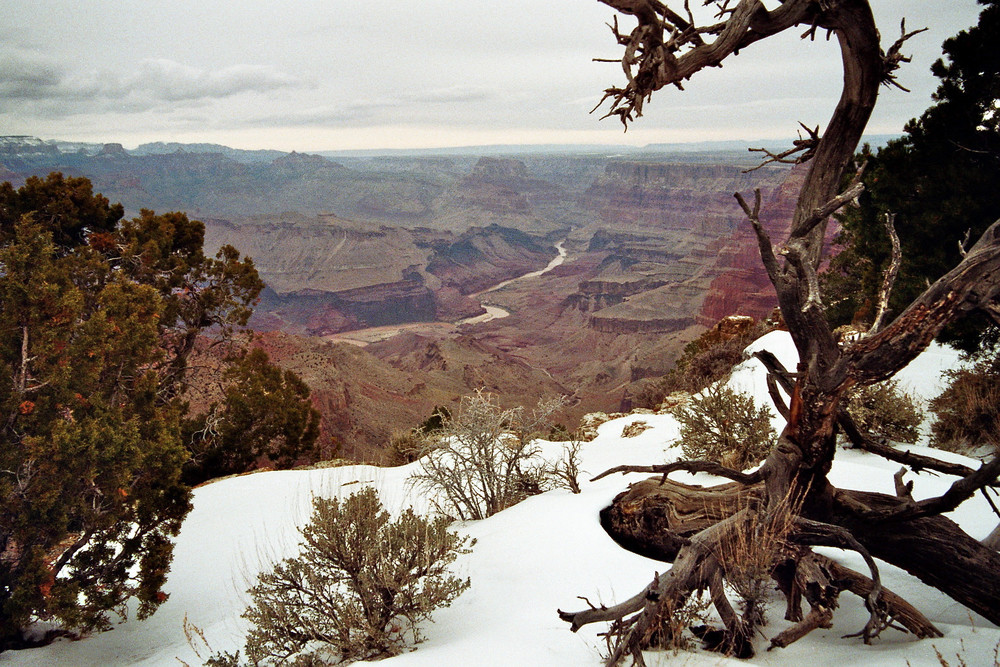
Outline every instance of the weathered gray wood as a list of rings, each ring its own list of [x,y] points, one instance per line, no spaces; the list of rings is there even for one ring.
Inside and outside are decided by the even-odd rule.
[[[779,384],[791,397],[782,411],[788,422],[759,471],[749,475],[692,461],[659,466],[621,466],[613,472],[660,472],[664,477],[635,484],[602,513],[602,524],[623,547],[675,564],[617,613],[595,609],[559,614],[576,628],[587,621],[615,619],[617,640],[608,664],[615,664],[626,655],[638,655],[663,604],[673,609],[695,588],[710,586],[717,599],[726,567],[716,556],[733,547],[743,530],[784,513],[793,515],[792,527],[774,548],[774,577],[789,598],[788,618],[801,622],[773,642],[783,646],[815,628],[827,626],[841,584],[864,596],[872,617],[862,633],[868,642],[896,618],[920,636],[935,636],[938,630],[906,602],[880,589],[872,556],[897,565],[1000,625],[1000,553],[966,535],[957,525],[941,515],[998,478],[1000,463],[991,463],[976,471],[948,466],[960,479],[941,497],[915,503],[906,493],[897,497],[835,489],[827,479],[836,451],[836,435],[842,427],[858,445],[892,459],[895,455],[858,430],[841,406],[850,388],[890,377],[923,351],[946,324],[973,310],[1000,313],[1000,220],[991,227],[953,270],[931,286],[890,324],[850,344],[841,346],[826,320],[817,273],[823,258],[827,218],[859,193],[858,179],[844,192],[840,189],[876,101],[880,85],[892,82],[906,33],[883,54],[868,0],[785,0],[770,11],[758,0],[715,2],[721,10],[717,25],[697,26],[686,10],[672,11],[659,0],[600,0],[622,13],[637,18],[638,26],[626,35],[613,28],[616,39],[626,50],[621,60],[627,84],[604,91],[611,109],[626,125],[642,114],[643,102],[664,86],[678,86],[703,68],[717,66],[743,48],[800,24],[808,27],[807,36],[828,30],[839,42],[844,73],[842,94],[823,135],[811,134],[806,153],[810,165],[797,201],[789,236],[776,248],[761,224],[759,192],[752,208],[741,195],[736,195],[757,235],[762,259],[801,362],[792,374],[770,357],[759,354],[773,375],[772,394]],[[863,553],[875,581],[854,572],[841,583],[807,546],[835,543]],[[679,484],[665,478],[673,469],[721,473],[735,482],[710,489]],[[731,636],[738,636],[743,624],[727,601],[715,600]],[[909,458],[905,463],[943,471],[945,465],[926,458]],[[811,611],[803,620],[798,599],[807,589]]]

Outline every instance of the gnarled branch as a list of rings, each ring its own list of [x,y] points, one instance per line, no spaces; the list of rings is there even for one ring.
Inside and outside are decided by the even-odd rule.
[[[621,62],[628,82],[624,88],[614,87],[606,89],[600,105],[610,99],[612,104],[605,117],[617,115],[627,129],[629,122],[642,115],[643,103],[653,92],[669,85],[683,88],[683,82],[702,69],[720,66],[727,57],[761,39],[780,32],[805,20],[812,15],[813,0],[788,0],[769,12],[759,0],[741,0],[736,7],[722,9],[728,16],[724,21],[706,26],[695,26],[689,11],[685,19],[658,0],[600,0],[605,4],[623,13],[636,17],[638,24],[629,35],[623,35],[615,28],[616,41],[626,47]],[[714,41],[705,41],[705,36],[715,36]]]
[[[885,213],[885,226],[891,242],[891,251],[890,264],[883,278],[883,282],[879,291],[877,314],[873,323],[866,335],[877,333],[881,328],[888,309],[889,299],[901,262],[902,257],[899,238],[894,226],[895,214],[891,213]]]
[[[795,530],[788,538],[801,544],[838,547],[854,550],[862,556],[871,573],[872,589],[866,599],[866,606],[869,610],[870,617],[861,633],[867,645],[887,627],[885,608],[881,601],[882,586],[877,565],[868,550],[845,528],[799,517],[794,520]]]
[[[900,31],[901,35],[883,56],[883,70],[881,84],[889,86],[894,86],[905,92],[911,92],[906,88],[898,83],[895,72],[899,67],[901,63],[910,63],[912,58],[902,55],[901,50],[904,43],[915,35],[927,31],[927,27],[907,33],[905,26],[905,18],[901,20]]]
[[[821,206],[815,208],[807,219],[793,231],[791,238],[801,238],[809,234],[816,226],[825,221],[836,212],[859,197],[863,192],[865,188],[862,177],[867,165],[866,162],[858,168],[850,185],[842,192],[831,199]]]
[[[808,138],[803,139],[800,131],[798,139],[793,141],[793,147],[779,153],[775,153],[765,148],[748,148],[748,151],[764,153],[766,157],[758,166],[743,170],[743,173],[749,173],[772,163],[795,164],[801,164],[811,160],[820,141],[819,125],[813,130],[800,121],[799,125],[807,132]],[[793,159],[788,159],[793,155],[801,152],[802,154]]]
[[[888,378],[922,352],[947,324],[962,315],[975,310],[987,310],[1000,296],[1000,219],[990,226],[959,264],[927,289],[889,325],[874,335],[861,339],[848,347],[839,363],[850,368],[850,372],[859,383],[871,383]]]
[[[761,203],[761,192],[759,188],[754,190],[755,201],[752,209],[740,193],[733,193],[735,197],[751,223],[758,241],[759,249],[765,269],[772,283],[777,282],[780,270],[770,237],[762,225],[759,218]]]
[[[670,464],[650,465],[643,466],[637,465],[621,465],[607,470],[592,478],[592,482],[617,473],[643,473],[662,474],[664,480],[669,473],[677,471],[696,472],[706,473],[729,479],[743,484],[752,485],[763,480],[759,469],[749,474],[734,470],[711,461],[696,460],[694,461],[678,461]]]
[[[911,520],[917,518],[939,514],[953,510],[981,489],[995,483],[1000,475],[1000,457],[996,457],[971,474],[956,480],[943,495],[915,502],[911,501],[894,508],[873,511],[865,514],[867,519],[876,522]]]

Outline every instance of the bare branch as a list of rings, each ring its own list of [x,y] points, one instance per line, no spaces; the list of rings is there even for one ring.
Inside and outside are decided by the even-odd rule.
[[[771,641],[768,650],[776,648],[783,648],[800,639],[813,630],[820,628],[828,628],[832,626],[832,610],[822,607],[814,607],[802,621],[776,635]]]
[[[940,637],[944,634],[937,628],[919,611],[897,594],[883,587],[881,596],[892,619],[897,621],[902,625],[904,630],[912,633],[916,638]],[[821,560],[823,567],[829,571],[833,579],[846,584],[845,589],[867,600],[875,587],[872,580],[862,574],[844,566],[832,559],[813,553],[813,557]]]
[[[758,244],[763,264],[771,282],[774,283],[778,278],[780,270],[770,237],[760,222],[759,216],[762,198],[761,192],[759,188],[754,190],[755,202],[752,210],[740,192],[734,193],[735,197],[751,223],[758,240]]]
[[[920,33],[925,32],[927,28],[920,29],[907,33],[905,27],[905,18],[901,20],[900,30],[902,35],[893,43],[887,53],[882,54],[883,68],[881,83],[887,86],[894,86],[906,92],[911,92],[906,88],[898,83],[895,73],[899,68],[901,63],[910,63],[912,58],[902,55],[900,51],[903,45],[907,40]]]
[[[841,409],[837,416],[839,425],[852,444],[859,449],[875,454],[891,461],[905,465],[915,472],[927,470],[939,473],[964,477],[972,474],[976,470],[960,464],[943,461],[935,458],[897,449],[883,441],[862,433],[850,415],[846,410]]]
[[[1000,510],[994,502],[986,488],[985,487],[979,490],[987,502],[996,516],[1000,517]]]
[[[768,373],[766,377],[768,392],[774,406],[783,419],[787,421],[791,418],[789,408],[784,399],[779,392],[778,383],[774,375]]]
[[[783,389],[787,394],[791,395],[794,389],[795,381],[795,374],[789,372],[773,353],[767,350],[759,350],[753,354],[764,366],[770,375],[773,375]]]
[[[803,139],[800,131],[798,139],[793,141],[793,147],[779,153],[774,153],[765,148],[748,148],[748,151],[763,153],[768,157],[758,165],[742,171],[745,173],[749,173],[772,163],[795,164],[801,164],[811,160],[820,141],[819,126],[812,130],[800,121],[800,126],[809,134],[808,138]],[[792,155],[804,151],[803,154],[793,159],[787,159]]]
[[[996,482],[1000,474],[1000,457],[996,457],[971,474],[956,480],[948,490],[940,496],[916,502],[907,503],[887,510],[880,510],[867,513],[865,518],[881,522],[887,521],[910,520],[921,517],[939,514],[953,510],[981,489]]]
[[[626,48],[621,60],[627,82],[626,86],[607,88],[599,106],[610,99],[611,105],[604,118],[617,115],[627,129],[628,123],[642,115],[643,102],[655,91],[669,85],[683,89],[683,82],[701,69],[720,66],[728,56],[759,40],[782,31],[801,22],[811,10],[811,0],[788,0],[769,12],[759,0],[742,0],[731,9],[725,3],[721,12],[729,16],[722,22],[705,26],[696,26],[689,10],[687,18],[682,17],[658,0],[600,0],[605,4],[624,14],[635,16],[639,23],[628,36],[622,35],[615,24],[613,28],[616,40]],[[714,41],[706,42],[704,36],[715,36]]]
[[[868,162],[865,162],[857,169],[850,185],[842,192],[831,199],[821,206],[814,209],[809,218],[805,219],[801,225],[797,227],[792,236],[794,238],[807,236],[816,226],[825,221],[838,210],[857,199],[865,190],[862,178]]]
[[[642,642],[647,632],[658,621],[661,605],[679,605],[693,590],[705,587],[719,566],[715,554],[720,552],[721,544],[746,526],[750,511],[745,509],[700,531],[678,552],[671,569],[662,575],[658,574],[642,592],[623,603],[607,610],[589,609],[573,613],[559,611],[559,618],[570,623],[573,630],[589,623],[621,619],[640,608],[638,615],[628,621],[631,626],[618,641],[606,665],[617,665],[625,655],[635,655],[640,652]],[[610,615],[613,609],[616,615]]]
[[[861,339],[846,349],[838,364],[852,367],[851,375],[860,383],[870,383],[885,379],[904,366],[926,348],[947,324],[963,314],[976,310],[988,311],[1000,296],[1000,220],[990,226],[959,265],[935,282],[889,325],[874,335]]]
[[[605,622],[620,619],[637,612],[641,609],[658,583],[658,574],[656,574],[653,581],[640,593],[617,605],[610,607],[603,606],[597,607],[584,598],[590,609],[578,612],[565,612],[561,610],[557,610],[560,619],[571,624],[570,630],[575,633],[583,626],[597,622]]]
[[[699,461],[679,461],[668,464],[640,466],[636,465],[620,465],[603,472],[590,480],[593,482],[616,473],[635,473],[662,474],[665,480],[668,474],[675,471],[698,472],[711,474],[745,484],[755,484],[763,480],[759,470],[749,474],[731,469],[711,461],[697,460]]]
[[[879,635],[881,631],[887,627],[885,608],[881,600],[882,589],[878,567],[868,550],[845,528],[812,520],[795,517],[795,531],[789,538],[800,544],[828,546],[850,549],[860,554],[869,568],[873,584],[872,589],[866,600],[866,606],[869,610],[870,617],[861,633],[866,644]]]
[[[865,336],[877,333],[881,328],[888,309],[889,298],[901,263],[900,241],[894,225],[895,213],[885,213],[885,226],[891,242],[891,251],[890,264],[883,278],[883,282],[879,291],[877,315],[871,327]]]

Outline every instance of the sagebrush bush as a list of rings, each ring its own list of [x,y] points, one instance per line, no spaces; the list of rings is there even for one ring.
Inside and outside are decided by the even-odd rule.
[[[412,429],[408,431],[394,433],[390,440],[389,446],[385,452],[385,464],[391,467],[405,465],[417,460],[422,456],[429,443],[427,436],[419,429]]]
[[[899,389],[898,382],[893,379],[878,383],[855,388],[848,397],[847,410],[861,430],[874,434],[883,436],[891,440],[904,443],[915,443],[919,435],[919,426],[923,418],[922,412],[911,395]]]
[[[548,480],[546,465],[532,439],[535,434],[550,427],[551,416],[564,402],[560,399],[541,403],[529,414],[522,408],[502,409],[493,395],[481,391],[463,399],[457,415],[445,417],[443,428],[437,433],[438,443],[420,459],[420,469],[411,476],[411,483],[425,490],[443,512],[463,520],[477,520],[486,518],[521,501],[526,497],[544,490]]]
[[[977,361],[972,367],[950,371],[948,375],[950,381],[948,387],[930,403],[930,408],[937,417],[931,427],[931,446],[963,453],[987,445],[1000,453],[1000,350],[994,350]]]
[[[257,585],[249,590],[253,602],[242,615],[255,626],[248,634],[245,647],[246,657],[255,665],[290,664],[300,665],[327,664],[397,655],[407,643],[419,639],[417,624],[428,618],[434,609],[448,605],[471,585],[469,580],[452,576],[447,570],[459,554],[469,553],[468,539],[448,530],[445,517],[426,519],[408,509],[393,521],[372,488],[366,488],[343,500],[315,498],[310,522],[300,530],[303,539],[301,553],[276,565],[272,571],[260,574]]]
[[[737,470],[743,470],[759,463],[767,456],[777,435],[771,424],[771,412],[765,407],[757,408],[750,395],[736,392],[721,384],[714,384],[685,404],[672,411],[680,424],[680,440],[683,453],[686,458],[709,460]]]

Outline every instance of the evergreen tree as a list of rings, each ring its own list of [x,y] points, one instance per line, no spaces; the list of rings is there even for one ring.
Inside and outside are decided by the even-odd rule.
[[[263,285],[252,262],[227,245],[214,258],[203,255],[204,226],[181,213],[156,214],[145,210],[135,219],[124,221],[122,208],[93,193],[88,180],[53,174],[45,179],[31,178],[19,190],[4,182],[0,191],[0,651],[22,645],[22,629],[36,620],[55,620],[65,628],[87,631],[109,628],[112,610],[123,614],[125,601],[136,596],[138,617],[149,616],[166,597],[162,589],[172,556],[172,540],[190,507],[190,491],[182,476],[182,466],[192,457],[183,434],[191,432],[184,395],[189,383],[188,361],[199,337],[213,345],[228,343],[247,322]],[[299,443],[315,439],[316,418],[303,403],[309,392],[294,375],[281,373],[252,353],[231,371],[232,394],[247,386],[244,403],[231,426],[253,435],[254,451],[264,451],[267,438],[282,440],[278,456],[295,457]],[[260,397],[278,389],[270,402]],[[245,456],[238,464],[253,465]]]
[[[902,261],[890,304],[896,312],[960,260],[959,243],[968,232],[973,243],[988,226],[1000,217],[1000,51],[995,46],[1000,37],[1000,0],[979,0],[985,6],[977,25],[947,40],[942,47],[946,58],[935,62],[931,71],[942,80],[934,96],[935,103],[920,118],[911,120],[905,127],[905,135],[874,152],[867,147],[856,159],[869,162],[864,178],[866,189],[857,206],[841,215],[843,230],[838,240],[843,249],[831,262],[831,271],[826,275],[831,317],[842,323],[855,319],[871,321],[877,292],[890,257],[890,242],[884,224],[885,215],[892,213],[901,242]],[[964,323],[941,336],[965,349],[975,348],[985,328],[985,320]]]
[[[272,364],[264,350],[255,349],[238,358],[225,372],[226,387],[223,401],[212,405],[208,412],[189,423],[192,458],[185,470],[185,479],[193,484],[215,477],[242,472],[252,468],[258,460],[265,459],[277,467],[289,467],[302,455],[310,453],[319,433],[320,414],[308,400],[310,391],[307,385],[291,371],[284,371]]]

